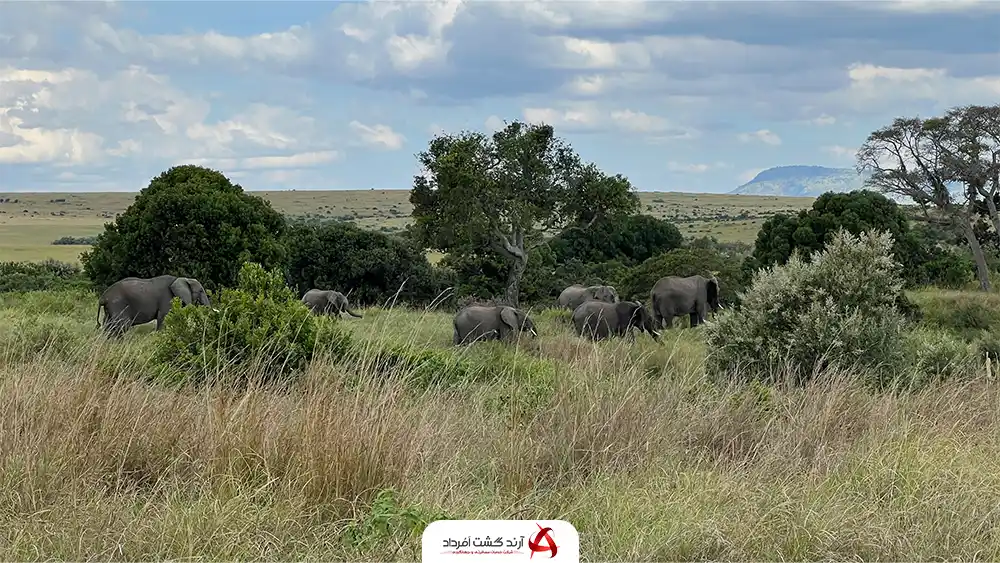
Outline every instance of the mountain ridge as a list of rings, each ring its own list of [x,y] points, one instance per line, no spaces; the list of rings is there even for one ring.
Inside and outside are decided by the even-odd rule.
[[[860,174],[852,168],[837,168],[813,165],[788,165],[769,168],[761,171],[752,179],[729,192],[729,194],[760,195],[800,197],[817,197],[823,193],[831,191],[838,192],[848,192],[862,189],[869,174]]]

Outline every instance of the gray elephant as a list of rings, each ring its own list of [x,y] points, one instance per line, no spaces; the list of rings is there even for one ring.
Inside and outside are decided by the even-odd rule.
[[[343,311],[356,318],[363,318],[363,316],[355,312],[349,308],[347,297],[338,291],[331,290],[310,289],[301,297],[301,302],[307,306],[314,314],[332,314],[340,319]]]
[[[673,276],[662,277],[653,287],[651,293],[654,324],[659,328],[665,325],[668,328],[672,327],[674,317],[689,315],[691,328],[704,322],[709,308],[714,313],[722,307],[719,301],[719,283],[716,277],[707,278],[699,275],[685,277]]]
[[[97,326],[101,327],[101,308],[105,310],[104,329],[109,335],[120,336],[132,326],[147,323],[156,319],[156,330],[161,330],[165,318],[171,307],[171,302],[174,297],[178,297],[184,305],[212,306],[209,298],[203,286],[198,280],[170,275],[162,275],[151,278],[128,277],[116,282],[103,291],[99,299],[97,314]]]
[[[617,303],[608,303],[595,300],[590,300],[583,303],[574,310],[572,318],[577,334],[581,336],[586,335],[594,340],[603,340],[613,335],[618,336],[628,336],[633,342],[635,339],[633,328],[648,333],[655,341],[659,341],[659,334],[648,311],[642,303],[629,301],[621,301]]]
[[[587,287],[580,284],[574,284],[564,289],[561,293],[558,299],[559,306],[568,308],[570,311],[574,311],[579,305],[586,301],[593,300],[610,303],[616,303],[620,300],[616,290],[613,286],[605,285],[595,285]]]
[[[505,340],[512,334],[520,332],[528,332],[533,336],[537,336],[535,326],[531,319],[523,312],[515,308],[507,306],[468,306],[457,313],[453,321],[453,345],[468,344],[481,340]]]

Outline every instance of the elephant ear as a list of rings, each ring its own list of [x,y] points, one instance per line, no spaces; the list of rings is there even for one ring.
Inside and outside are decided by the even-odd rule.
[[[187,278],[178,277],[170,286],[171,293],[175,296],[179,298],[184,305],[190,305],[193,301],[193,296]]]
[[[719,295],[719,288],[717,279],[713,277],[713,278],[708,281],[706,289],[707,291],[707,298],[710,303],[718,301]]]
[[[503,307],[500,312],[501,321],[510,326],[512,330],[519,330],[519,325],[516,312],[513,308],[509,307]]]

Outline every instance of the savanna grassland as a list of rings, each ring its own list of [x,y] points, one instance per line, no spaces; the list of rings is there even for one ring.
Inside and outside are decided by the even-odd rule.
[[[49,258],[78,264],[80,254],[88,249],[89,245],[52,245],[54,240],[64,237],[94,237],[102,232],[104,223],[112,221],[134,201],[136,193],[109,192],[105,193],[0,193],[0,261],[39,261]],[[812,205],[813,198],[660,192],[638,192],[644,213],[671,220],[686,237],[713,236],[723,242],[752,242],[764,220],[778,212],[794,212]],[[266,198],[275,209],[288,216],[349,220],[362,227],[390,232],[404,228],[412,220],[408,190],[354,190],[350,191],[255,191],[250,193]]]
[[[284,390],[266,388],[175,391],[141,380],[152,371],[153,325],[138,326],[121,341],[108,341],[96,335],[94,294],[56,291],[0,295],[0,545],[7,560],[311,559],[391,561],[420,559],[420,527],[435,518],[549,518],[570,520],[579,531],[585,561],[768,560],[994,560],[1000,556],[1000,385],[994,377],[996,366],[981,361],[969,374],[915,394],[875,394],[836,376],[794,390],[710,384],[705,376],[702,328],[668,330],[659,344],[640,334],[633,345],[618,339],[595,344],[571,335],[564,311],[531,311],[541,336],[511,346],[492,341],[461,349],[451,347],[451,314],[435,311],[369,308],[362,319],[335,321],[365,346],[403,345],[437,351],[483,376],[457,386],[430,391],[414,385],[407,369],[381,366],[369,356],[347,362],[315,357],[300,384]],[[926,334],[950,332],[969,341],[993,342],[1000,327],[1000,295],[927,289],[909,294],[922,308]]]

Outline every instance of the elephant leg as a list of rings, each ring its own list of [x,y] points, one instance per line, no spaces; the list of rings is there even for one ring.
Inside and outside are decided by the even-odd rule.
[[[699,313],[697,312],[693,312],[689,314],[690,326],[692,328],[698,326],[699,322]]]

